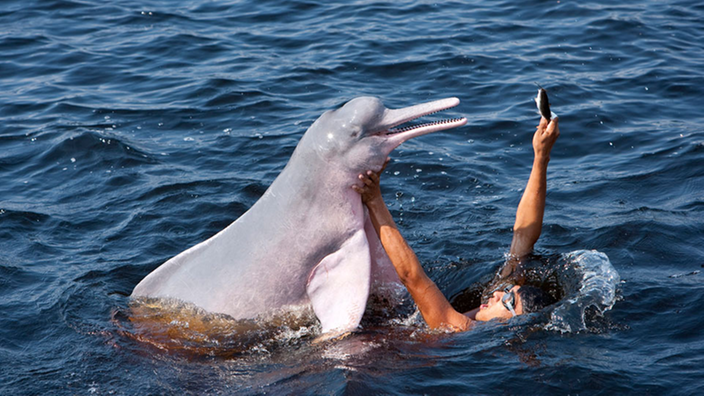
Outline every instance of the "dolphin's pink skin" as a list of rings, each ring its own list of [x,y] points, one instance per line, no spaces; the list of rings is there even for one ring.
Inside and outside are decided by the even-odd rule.
[[[460,100],[451,98],[394,110],[385,108],[379,99],[371,97],[355,98],[339,109],[324,113],[304,134],[285,168],[259,200],[237,220],[209,239],[173,257],[144,278],[134,289],[132,296],[173,298],[192,303],[210,312],[227,314],[236,319],[252,318],[289,307],[311,305],[322,326],[322,332],[343,332],[355,329],[360,322],[370,292],[386,283],[397,283],[398,279],[371,225],[360,196],[350,186],[359,182],[358,175],[367,170],[379,171],[392,150],[410,138],[464,125],[467,119],[461,118],[397,129],[400,124],[422,116],[456,106]]]

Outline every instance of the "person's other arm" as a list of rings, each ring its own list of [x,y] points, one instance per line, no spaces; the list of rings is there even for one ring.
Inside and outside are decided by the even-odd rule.
[[[546,118],[541,118],[540,124],[537,128],[533,138],[534,159],[533,165],[529,179],[517,209],[513,238],[509,253],[512,259],[519,260],[531,252],[541,233],[545,205],[547,182],[547,170],[551,150],[560,133],[557,117],[548,124]]]
[[[400,233],[381,195],[379,184],[379,175],[370,171],[365,175],[360,175],[360,179],[364,183],[364,187],[353,186],[354,190],[361,194],[363,202],[367,206],[371,220],[384,248],[392,263],[401,281],[405,285],[420,311],[426,323],[433,329],[446,329],[456,331],[465,331],[473,321],[453,308],[434,282],[427,276],[419,262],[417,257]]]

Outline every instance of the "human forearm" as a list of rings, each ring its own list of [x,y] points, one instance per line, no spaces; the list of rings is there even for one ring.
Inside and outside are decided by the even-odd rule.
[[[511,255],[518,256],[522,256],[532,251],[534,245],[540,237],[544,213],[547,184],[547,169],[549,160],[549,156],[540,157],[536,156],[533,165],[530,176],[522,197],[518,206],[514,228],[514,238],[511,248]]]
[[[389,256],[400,279],[406,285],[413,282],[419,277],[425,274],[414,252],[407,243],[400,233],[384,201],[380,198],[366,203],[372,223],[388,256]]]
[[[551,150],[560,133],[557,118],[553,119],[550,123],[543,117],[533,137],[534,160],[530,176],[517,210],[514,226],[514,234],[509,254],[514,258],[519,258],[531,252],[541,233],[545,206],[547,183],[547,171]]]
[[[414,252],[403,237],[397,227],[383,200],[379,198],[366,202],[372,222],[385,250],[401,281],[406,287],[421,313],[426,323],[432,328],[437,329],[441,328],[456,331],[466,330],[470,324],[469,318],[456,311],[450,304],[435,283],[427,276]]]
[[[368,209],[370,218],[376,232],[384,248],[401,281],[406,287],[428,325],[432,328],[444,328],[454,330],[464,330],[468,328],[470,323],[469,318],[454,310],[437,286],[426,274],[414,252],[400,233],[382,197],[379,187],[379,174],[369,171],[359,176],[363,186],[355,185],[351,187],[361,194],[362,200]]]

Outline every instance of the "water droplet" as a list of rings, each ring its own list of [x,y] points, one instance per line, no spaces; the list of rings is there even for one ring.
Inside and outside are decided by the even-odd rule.
[[[76,161],[76,159],[74,158],[72,158],[70,159],[72,163],[75,163]]]

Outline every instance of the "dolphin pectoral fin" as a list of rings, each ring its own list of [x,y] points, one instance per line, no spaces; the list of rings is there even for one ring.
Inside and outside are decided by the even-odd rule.
[[[321,323],[323,334],[330,331],[343,332],[353,330],[358,326],[366,307],[370,284],[370,258],[368,242],[364,230],[360,229],[337,250],[324,258],[311,272],[306,289],[315,313]]]

